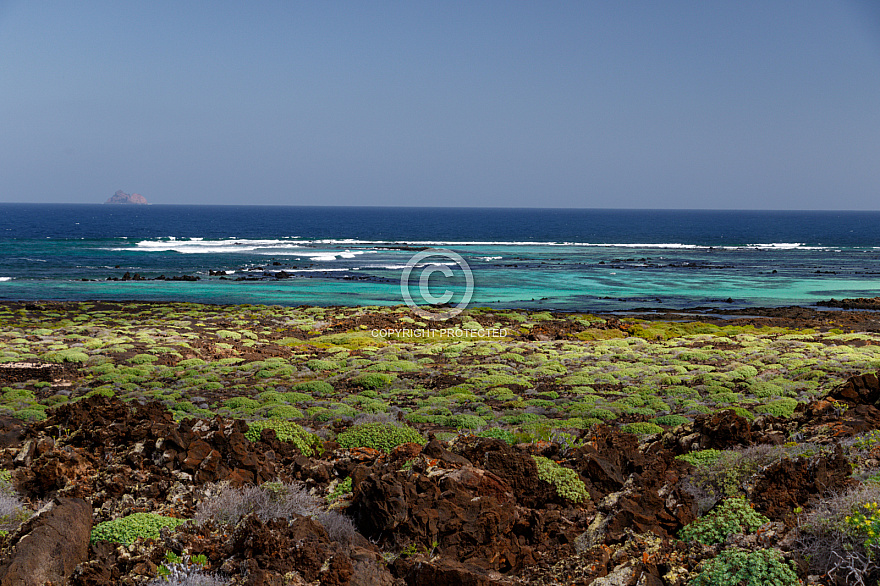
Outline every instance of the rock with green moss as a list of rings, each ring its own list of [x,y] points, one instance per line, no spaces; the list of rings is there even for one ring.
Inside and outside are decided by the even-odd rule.
[[[323,445],[321,440],[315,435],[308,432],[294,422],[278,419],[268,419],[250,422],[245,437],[254,443],[260,440],[261,434],[264,429],[271,429],[275,431],[276,436],[279,441],[291,443],[305,456],[311,456],[321,451]]]
[[[579,477],[575,471],[564,467],[552,460],[542,456],[532,456],[538,469],[538,475],[540,479],[553,485],[556,489],[557,494],[561,497],[576,503],[586,502],[590,497],[583,482]]]

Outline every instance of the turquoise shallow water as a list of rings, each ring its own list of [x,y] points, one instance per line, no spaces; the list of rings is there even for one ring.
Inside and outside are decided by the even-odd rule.
[[[827,298],[874,296],[880,294],[880,212],[722,212],[676,211],[427,209],[423,208],[307,208],[287,207],[39,205],[0,204],[0,299],[106,299],[302,305],[402,304],[401,275],[413,255],[428,248],[458,253],[473,274],[472,305],[588,311],[610,311],[643,308],[675,309],[697,307],[741,308],[814,303]],[[451,290],[453,304],[467,292],[461,267],[443,255],[434,255],[413,266],[408,290],[420,302],[419,276],[433,270],[426,289],[434,297]],[[111,281],[127,273],[148,279],[192,276],[199,281]]]

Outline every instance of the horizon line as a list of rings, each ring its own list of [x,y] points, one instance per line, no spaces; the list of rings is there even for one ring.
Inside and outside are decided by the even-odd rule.
[[[114,208],[175,207],[279,207],[324,208],[373,209],[401,209],[462,210],[549,210],[614,211],[664,211],[715,212],[880,212],[880,208],[876,209],[830,209],[806,208],[794,209],[766,208],[699,208],[677,207],[660,208],[648,207],[624,207],[620,208],[608,207],[576,207],[572,206],[558,207],[516,206],[434,206],[412,205],[359,205],[329,204],[320,205],[310,204],[269,204],[251,203],[247,204],[219,203],[204,204],[200,203],[113,204],[88,202],[0,202],[0,205],[59,205],[108,206]]]

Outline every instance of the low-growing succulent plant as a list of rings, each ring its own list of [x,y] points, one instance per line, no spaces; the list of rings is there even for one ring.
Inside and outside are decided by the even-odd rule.
[[[663,429],[657,424],[649,422],[636,422],[622,425],[621,427],[621,431],[638,435],[651,435],[663,432]]]
[[[332,504],[345,495],[352,492],[352,477],[346,477],[345,479],[338,482],[330,493],[328,494],[327,499],[328,504]]]
[[[323,449],[323,444],[320,438],[304,429],[296,423],[280,419],[269,419],[250,422],[245,437],[254,443],[260,440],[261,434],[264,429],[271,429],[275,431],[276,436],[279,441],[292,443],[303,455],[312,456]]]
[[[498,439],[507,443],[513,446],[517,441],[517,437],[514,432],[500,428],[493,428],[478,432],[476,435],[479,437]]]
[[[152,513],[134,513],[127,516],[97,524],[92,530],[90,539],[92,543],[100,541],[107,541],[129,545],[139,538],[152,539],[159,539],[161,528],[174,528],[186,522],[187,519],[174,518]]]
[[[793,563],[786,561],[777,549],[759,549],[754,551],[732,548],[722,550],[717,556],[703,563],[698,574],[689,582],[687,586],[794,586],[802,584],[794,570]]]
[[[337,438],[338,443],[344,448],[366,447],[388,452],[402,444],[410,442],[425,444],[425,439],[418,431],[408,426],[389,423],[366,423],[353,426],[341,434]]]
[[[537,466],[539,478],[555,487],[557,494],[561,497],[576,503],[588,501],[590,497],[582,480],[580,479],[575,471],[564,467],[550,459],[542,456],[532,456]]]
[[[703,517],[693,522],[682,529],[680,535],[684,541],[696,541],[708,545],[723,543],[731,534],[746,534],[754,532],[762,525],[769,522],[768,518],[754,510],[751,505],[744,497],[732,497],[726,499],[718,506]]]

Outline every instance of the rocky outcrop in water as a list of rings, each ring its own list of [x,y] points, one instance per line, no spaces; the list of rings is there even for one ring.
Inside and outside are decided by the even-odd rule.
[[[108,199],[104,204],[125,204],[144,205],[148,205],[147,200],[141,195],[136,193],[130,194],[126,193],[119,189],[115,194]]]

